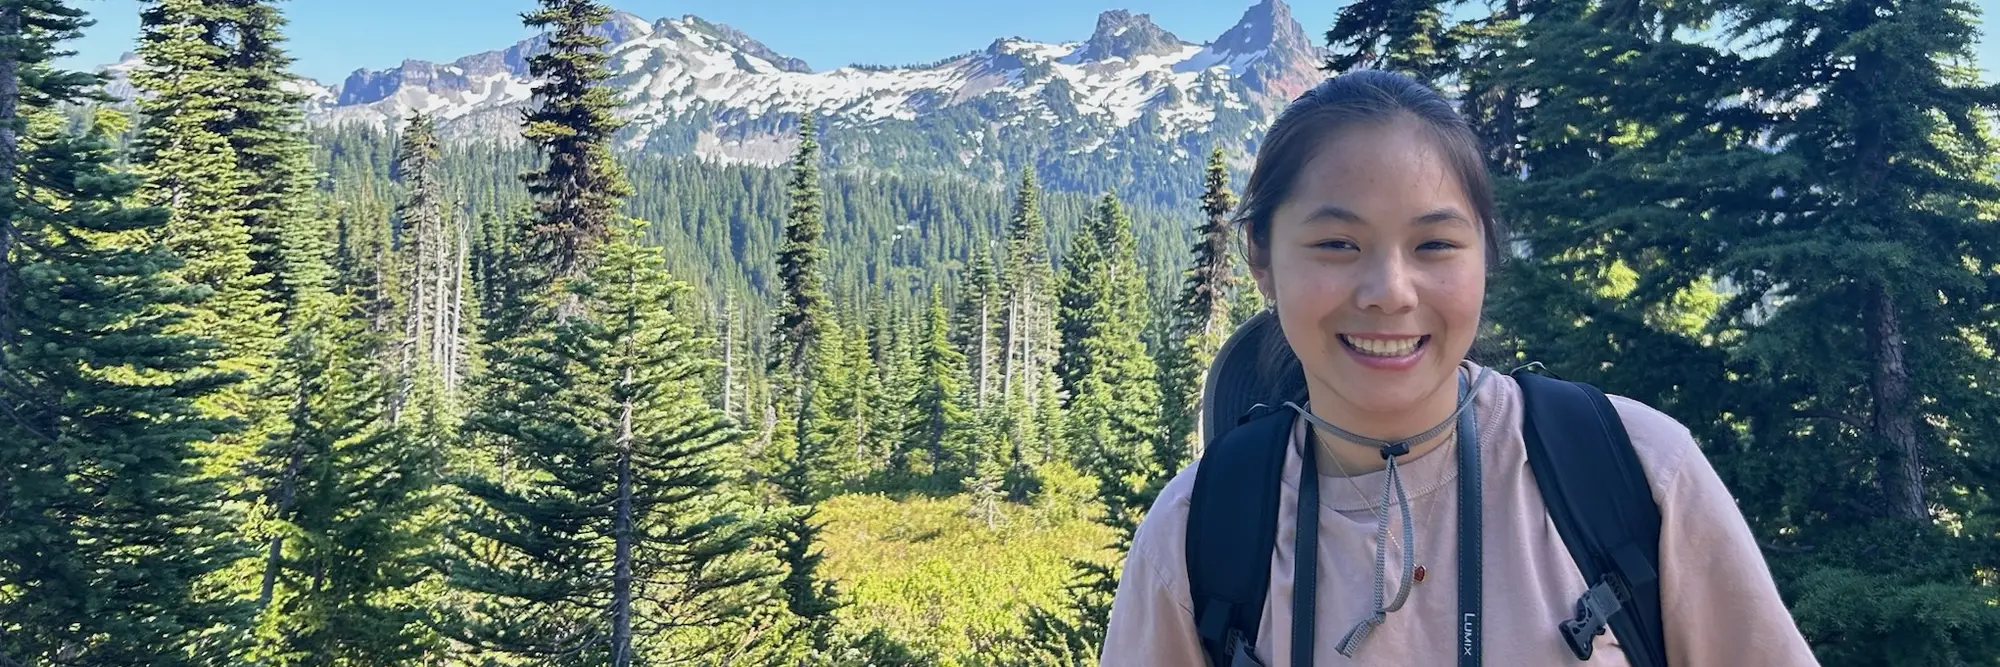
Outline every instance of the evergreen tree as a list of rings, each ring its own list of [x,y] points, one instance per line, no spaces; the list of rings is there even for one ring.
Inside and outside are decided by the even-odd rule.
[[[732,464],[741,435],[700,392],[714,368],[708,342],[694,337],[688,314],[669,306],[688,286],[665,275],[658,252],[640,245],[642,226],[622,228],[589,280],[574,284],[575,298],[593,317],[577,317],[502,343],[508,353],[494,364],[490,389],[467,420],[468,431],[503,448],[518,466],[512,474],[459,481],[475,503],[467,509],[469,534],[454,539],[453,583],[488,600],[458,624],[463,639],[479,647],[539,662],[622,665],[732,656],[746,632],[744,624],[770,595],[778,564],[757,555],[754,501],[741,487]]]
[[[1161,436],[1157,368],[1140,339],[1148,318],[1144,290],[1129,221],[1116,197],[1107,193],[1084,234],[1075,241],[1065,266],[1064,313],[1065,355],[1061,363],[1073,376],[1073,392],[1065,408],[1066,436],[1079,468],[1096,473],[1104,512],[1102,521],[1117,530],[1113,553],[1125,553],[1163,472],[1157,465]],[[1071,588],[1068,617],[1037,609],[1029,618],[1032,635],[1059,659],[1070,660],[1092,654],[1103,638],[1121,564],[1074,560],[1080,574]]]
[[[950,342],[948,320],[941,296],[934,295],[924,332],[916,376],[919,387],[908,406],[903,452],[907,455],[923,452],[932,479],[955,482],[965,475],[960,438],[969,418],[961,404],[965,358]]]
[[[1384,69],[1410,75],[1435,88],[1454,91],[1461,112],[1480,135],[1495,174],[1519,174],[1522,166],[1519,150],[1522,95],[1511,85],[1502,83],[1527,70],[1504,70],[1505,64],[1526,64],[1515,59],[1522,46],[1517,33],[1528,4],[1550,10],[1562,2],[1535,2],[1531,0],[1499,0],[1477,8],[1459,0],[1361,0],[1342,7],[1326,37],[1330,54],[1323,68],[1337,73],[1359,69]]]
[[[920,355],[922,332],[908,314],[898,311],[889,316],[883,324],[890,340],[884,350],[883,371],[885,391],[882,398],[888,414],[892,415],[893,443],[885,457],[885,466],[893,474],[904,479],[915,472],[915,461],[921,460],[919,453],[927,448],[924,440],[911,438],[912,430],[925,413],[911,410],[928,378],[923,375]]]
[[[416,402],[422,417],[401,428],[392,428],[383,407],[389,386],[377,357],[382,337],[367,333],[352,296],[338,295],[321,288],[299,290],[299,306],[284,359],[283,373],[297,379],[287,435],[268,444],[266,459],[279,464],[270,501],[279,524],[271,541],[260,599],[264,605],[257,662],[279,665],[424,665],[437,647],[429,632],[428,602],[411,591],[427,579],[422,561],[437,541],[435,508],[443,456],[439,435],[451,427],[433,382]]]
[[[1457,0],[1358,0],[1340,8],[1334,25],[1324,35],[1331,52],[1323,68],[1336,73],[1359,69],[1382,69],[1407,74],[1429,85],[1438,86],[1462,66],[1459,51],[1464,35],[1448,24],[1447,15],[1461,3]]]
[[[1204,441],[1199,430],[1200,397],[1205,373],[1231,328],[1230,299],[1236,285],[1229,256],[1231,235],[1230,215],[1236,204],[1234,195],[1228,188],[1228,175],[1220,147],[1210,153],[1201,210],[1205,219],[1197,230],[1192,263],[1174,308],[1160,383],[1166,402],[1162,411],[1166,436],[1156,463],[1160,471],[1176,471],[1199,455]]]
[[[334,267],[336,292],[354,296],[359,314],[367,323],[367,332],[371,335],[386,336],[395,329],[394,287],[399,284],[392,270],[392,244],[387,223],[388,209],[387,205],[341,202],[334,205]],[[385,369],[393,368],[385,351],[383,360]]]
[[[189,319],[187,328],[217,337],[227,349],[225,368],[255,378],[267,375],[278,334],[273,318],[277,304],[261,288],[252,258],[253,241],[244,217],[246,180],[228,136],[222,130],[232,111],[222,91],[240,88],[243,76],[227,62],[232,54],[223,34],[242,12],[222,0],[149,0],[141,15],[139,54],[147,64],[133,72],[133,84],[145,93],[138,103],[142,119],[132,161],[149,181],[140,194],[145,203],[167,207],[172,217],[159,239],[186,263],[177,273],[182,280],[214,292]],[[218,415],[242,421],[252,414],[241,387],[234,396],[220,397],[213,406]]]
[[[784,245],[777,254],[780,299],[772,335],[775,355],[770,366],[771,371],[788,373],[794,378],[807,378],[818,339],[822,334],[826,312],[823,267],[825,252],[821,242],[825,221],[819,172],[818,143],[811,114],[800,118],[800,143],[791,162],[791,179],[787,188],[789,204],[784,227]],[[806,386],[801,384],[792,389],[802,397]]]
[[[231,0],[232,21],[224,28],[229,50],[220,64],[229,70],[237,86],[223,91],[225,113],[216,128],[227,137],[235,154],[235,167],[244,173],[240,185],[242,223],[251,235],[252,274],[258,276],[269,301],[292,308],[298,279],[289,274],[298,271],[315,271],[305,265],[325,261],[316,257],[286,258],[283,238],[291,227],[307,223],[314,213],[311,194],[318,180],[311,163],[303,115],[304,94],[287,88],[292,84],[291,59],[283,50],[285,20],[273,2],[265,0]]]
[[[540,9],[523,15],[526,27],[546,30],[547,50],[527,58],[529,75],[539,81],[532,91],[541,104],[528,114],[521,136],[547,153],[544,167],[520,177],[536,200],[536,216],[527,259],[557,281],[580,279],[587,275],[623,199],[633,192],[611,154],[611,138],[623,124],[613,116],[617,105],[611,90],[600,84],[611,76],[607,64],[610,56],[603,48],[611,41],[595,29],[611,17],[610,9],[593,0],[539,0]],[[557,307],[560,318],[575,316],[579,297],[568,293]]]
[[[812,653],[823,653],[831,648],[830,642],[835,630],[833,614],[843,606],[834,582],[822,579],[817,572],[825,556],[818,546],[823,526],[817,522],[819,509],[815,501],[801,491],[810,488],[812,472],[805,457],[792,456],[776,482],[790,511],[778,521],[779,558],[785,573],[780,585],[787,601],[787,609],[791,615],[788,641],[802,640]],[[796,651],[790,654],[796,659],[802,654]]]
[[[130,161],[147,180],[138,201],[169,209],[169,223],[153,238],[184,261],[174,277],[211,293],[174,331],[213,337],[223,349],[210,363],[216,370],[235,374],[241,381],[203,398],[199,406],[210,416],[227,420],[234,428],[202,447],[201,469],[222,483],[221,508],[235,519],[230,539],[248,543],[265,543],[266,492],[272,481],[245,473],[260,468],[257,456],[265,441],[283,436],[286,380],[278,364],[286,304],[273,289],[284,285],[276,273],[260,273],[259,256],[269,260],[263,268],[280,271],[278,228],[258,239],[247,216],[260,213],[248,198],[258,176],[246,171],[236,144],[238,133],[254,134],[260,129],[237,125],[234,92],[246,86],[245,70],[234,62],[247,7],[231,0],[148,0],[141,11],[138,53],[146,63],[132,72],[141,120]],[[203,595],[221,598],[255,596],[264,560],[246,557],[202,584]],[[233,618],[210,655],[219,660],[234,660],[247,643],[250,623]]]
[[[165,209],[131,203],[139,179],[117,171],[111,140],[127,131],[125,119],[108,109],[93,112],[78,134],[64,132],[59,106],[92,102],[94,77],[51,67],[59,44],[80,34],[83,13],[58,0],[0,0],[0,577],[8,601],[0,606],[0,662],[25,665],[193,665],[216,655],[207,638],[243,617],[242,604],[195,593],[203,580],[242,554],[213,505],[220,490],[196,468],[196,450],[233,425],[199,408],[238,378],[216,369],[217,343],[194,333],[207,291],[178,279],[187,270],[178,256],[156,241],[176,224]]]
[[[1153,364],[1140,342],[1141,333],[1150,319],[1144,277],[1138,268],[1136,243],[1129,220],[1115,194],[1104,195],[1091,221],[1073,243],[1066,262],[1061,301],[1062,354],[1058,363],[1072,407],[1085,392],[1081,385],[1086,377],[1098,376],[1116,386],[1143,368],[1147,386],[1153,387],[1145,398],[1157,399],[1157,388],[1152,376]],[[1146,358],[1140,366],[1131,365],[1139,358]],[[1157,401],[1145,404],[1157,410]],[[1143,397],[1127,396],[1134,401]]]
[[[480,402],[466,423],[473,440],[491,446],[508,465],[492,474],[464,476],[458,483],[475,502],[467,508],[466,534],[455,539],[451,581],[485,600],[451,623],[455,633],[475,646],[531,660],[624,667],[638,660],[673,661],[730,652],[762,601],[774,570],[752,552],[758,532],[750,503],[725,465],[739,435],[704,395],[710,380],[709,343],[696,337],[688,315],[687,284],[668,278],[659,252],[644,247],[645,223],[613,229],[610,222],[629,186],[608,152],[613,123],[600,37],[592,32],[609,11],[592,1],[544,0],[542,9],[524,16],[527,26],[549,28],[550,50],[530,61],[543,105],[530,115],[523,135],[547,151],[547,169],[523,177],[537,201],[535,215],[516,241],[549,270],[545,275],[506,266],[499,341],[491,349]]]
[[[1056,370],[1063,393],[1073,401],[1080,391],[1079,383],[1092,369],[1093,356],[1084,344],[1094,338],[1113,307],[1105,302],[1109,286],[1099,281],[1109,275],[1110,251],[1104,244],[1105,215],[1109,214],[1102,203],[1090,219],[1087,227],[1072,241],[1064,260],[1062,281],[1058,293],[1060,347]],[[1105,203],[1112,201],[1108,196]]]
[[[1003,306],[997,274],[988,252],[982,249],[975,252],[962,285],[962,297],[957,304],[953,339],[969,362],[971,400],[968,405],[981,409],[986,408],[990,397],[996,397],[1000,392],[996,377],[1001,369],[997,368],[1000,349],[997,335],[1002,328],[998,316]]]
[[[784,231],[785,242],[777,257],[780,280],[779,303],[773,325],[770,370],[780,381],[785,401],[778,415],[788,428],[789,442],[781,435],[782,471],[775,480],[782,496],[795,509],[780,526],[780,552],[788,572],[783,585],[792,614],[798,617],[814,651],[826,652],[833,629],[833,611],[839,608],[833,583],[821,581],[816,570],[822,557],[818,549],[817,503],[825,489],[816,483],[830,466],[827,432],[839,426],[830,423],[826,403],[838,399],[833,396],[821,397],[821,376],[830,369],[829,332],[835,328],[827,311],[822,263],[825,251],[821,240],[825,218],[818,168],[818,144],[811,115],[800,118],[800,144],[793,158]]]
[[[1017,460],[1008,456],[1004,441],[998,437],[998,427],[1004,418],[1001,406],[974,409],[959,438],[971,459],[966,467],[968,475],[960,484],[969,493],[973,515],[987,524],[989,529],[995,527],[999,519],[1001,504],[1008,495],[1007,476],[1013,469],[1009,466]]]
[[[1048,251],[1048,231],[1041,212],[1041,193],[1032,170],[1024,169],[1007,229],[1007,256],[1002,278],[1006,295],[1006,315],[1003,323],[1001,389],[1003,394],[1022,397],[1029,406],[1036,408],[1054,405],[1040,400],[1042,386],[1053,367],[1050,351],[1055,349],[1053,328],[1056,285],[1051,272]],[[1023,442],[1034,434],[1024,432],[1009,434],[1016,443]],[[1034,423],[1032,417],[1024,423]]]
[[[1950,527],[1990,522],[1977,498],[1994,483],[1979,456],[1952,444],[1993,438],[1991,325],[1989,268],[1996,262],[1990,116],[1995,100],[1967,69],[1972,30],[1969,9],[1950,2],[1753,4],[1734,9],[1544,2],[1521,26],[1523,70],[1502,81],[1539,101],[1523,118],[1526,181],[1507,188],[1531,249],[1501,294],[1500,323],[1534,359],[1560,359],[1577,377],[1661,407],[1691,428],[1741,504],[1805,633],[1828,665],[1973,663],[2000,653],[1993,639],[2000,617],[1981,598],[1978,571],[1991,562],[1991,536]],[[1764,40],[1756,51],[1740,52],[1684,36],[1702,24]],[[1702,77],[1658,77],[1661,71],[1704,72]],[[1921,622],[1905,610],[1925,608]]]
[[[430,118],[418,113],[410,119],[396,160],[397,174],[409,193],[398,207],[402,236],[400,271],[403,288],[402,334],[396,345],[399,390],[392,398],[392,419],[408,399],[418,375],[432,374],[450,390],[461,373],[463,302],[464,231],[447,222],[437,165],[438,141]]]
[[[829,374],[823,390],[834,401],[829,410],[825,460],[831,467],[823,472],[817,487],[831,490],[840,484],[858,481],[871,470],[870,459],[866,449],[873,430],[874,406],[880,383],[869,347],[867,329],[858,323],[854,326],[836,329],[838,335],[837,365]]]

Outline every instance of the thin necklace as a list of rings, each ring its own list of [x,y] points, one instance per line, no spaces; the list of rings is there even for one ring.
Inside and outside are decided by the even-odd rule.
[[[1342,466],[1336,457],[1327,456],[1334,464],[1355,491],[1358,498],[1367,499],[1368,495]],[[1443,434],[1446,445],[1440,449],[1456,446],[1457,427],[1454,420],[1454,425]],[[1419,525],[1428,526],[1440,502],[1432,497],[1424,519]],[[1419,564],[1415,568],[1414,578],[1416,583],[1422,583],[1427,573],[1426,568]],[[1379,509],[1371,505],[1368,508],[1372,516],[1382,523],[1387,523],[1388,519]],[[1313,440],[1308,442],[1308,446],[1317,446],[1318,430],[1309,426],[1309,433]],[[1396,549],[1401,549],[1401,543],[1392,529],[1389,533],[1389,538]]]

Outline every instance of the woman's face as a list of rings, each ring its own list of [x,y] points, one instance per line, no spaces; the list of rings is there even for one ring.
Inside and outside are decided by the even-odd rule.
[[[1262,293],[1276,308],[1285,337],[1302,361],[1317,413],[1392,425],[1399,413],[1426,413],[1442,388],[1455,397],[1454,374],[1477,334],[1485,286],[1484,240],[1470,198],[1419,120],[1409,119],[1348,127],[1325,139],[1298,174],[1290,196],[1274,213],[1264,268],[1252,270]]]

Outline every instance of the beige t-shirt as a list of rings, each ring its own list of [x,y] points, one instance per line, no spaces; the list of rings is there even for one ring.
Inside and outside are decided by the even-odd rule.
[[[1613,395],[1662,513],[1659,577],[1667,655],[1673,667],[1783,667],[1818,664],[1781,600],[1746,522],[1686,428],[1656,409]],[[1388,474],[1380,471],[1352,478],[1322,475],[1315,651],[1317,665],[1455,666],[1458,645],[1456,445],[1447,444],[1399,465],[1416,525],[1416,563],[1427,570],[1401,609],[1388,615],[1349,660],[1335,648],[1352,627],[1371,613],[1377,520],[1373,512]],[[1578,662],[1557,631],[1587,586],[1547,513],[1526,458],[1518,383],[1494,370],[1474,399],[1484,487],[1484,567],[1483,664],[1492,666],[1589,665],[1611,667],[1629,665],[1607,627],[1588,663]],[[1206,665],[1195,628],[1184,560],[1186,521],[1196,465],[1186,467],[1165,487],[1139,529],[1125,563],[1100,658],[1102,666],[1199,667]],[[1254,655],[1268,667],[1290,667],[1296,486],[1306,422],[1295,418],[1286,465],[1268,591]],[[1402,570],[1402,550],[1392,541],[1387,556],[1385,600],[1393,600]],[[1392,513],[1391,534],[1402,541],[1400,513]]]

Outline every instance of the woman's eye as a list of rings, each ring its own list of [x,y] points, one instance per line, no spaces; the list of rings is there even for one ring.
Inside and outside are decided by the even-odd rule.
[[[1447,250],[1459,247],[1456,243],[1449,241],[1438,240],[1427,242],[1419,246],[1419,250]]]
[[[1354,249],[1354,244],[1345,240],[1326,240],[1313,244],[1313,247],[1327,249],[1339,250]]]

